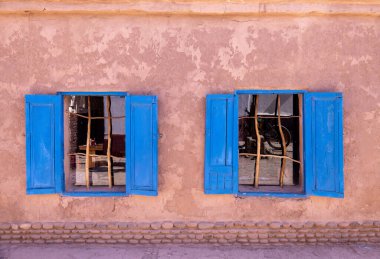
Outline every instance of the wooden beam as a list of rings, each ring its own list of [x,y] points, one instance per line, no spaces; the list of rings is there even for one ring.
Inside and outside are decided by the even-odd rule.
[[[238,120],[243,119],[254,119],[256,118],[256,116],[243,116],[238,118],[240,119]],[[278,116],[262,116],[258,115],[257,118],[278,118]],[[301,116],[282,116],[281,119],[294,118],[298,118]]]
[[[261,154],[260,157],[266,157],[281,158],[290,160],[296,163],[302,164],[301,163],[301,162],[292,158],[290,158],[289,156],[271,155],[266,154],[268,155]],[[239,153],[239,156],[257,156],[257,154],[249,153]]]
[[[300,183],[304,183],[304,176],[303,157],[303,96],[302,94],[298,94],[298,103],[299,121],[299,152],[300,170]]]
[[[88,118],[87,131],[86,150],[85,170],[85,175],[86,185],[87,189],[89,189],[90,183],[90,174],[89,170],[90,166],[90,152],[91,138],[90,140],[91,134],[91,98],[92,97],[88,96]]]
[[[257,154],[255,170],[255,179],[254,181],[255,187],[258,187],[259,185],[260,163],[261,156],[261,139],[259,131],[258,119],[257,114],[258,114],[259,100],[259,95],[256,95],[255,100],[255,115],[254,113],[255,121],[255,129],[257,141],[256,143],[257,147]]]
[[[88,119],[88,116],[86,116],[79,114],[71,112],[65,112],[82,118]],[[91,117],[92,120],[97,119],[108,119],[109,117],[107,116],[105,117]],[[116,116],[112,117],[111,115],[112,120],[113,119],[125,118],[125,116]]]
[[[281,104],[280,95],[277,95],[277,111],[278,125],[279,131],[281,138],[282,152],[282,156],[286,157],[287,155],[286,147],[286,143],[284,135],[282,130],[281,121]],[[283,158],[281,158],[281,162],[280,181],[280,186],[283,187],[284,181],[284,177],[286,164],[286,160]]]
[[[106,99],[106,103],[108,115],[108,134],[107,149],[107,153],[108,171],[108,178],[109,188],[112,188],[112,168],[111,151],[111,147],[112,137],[111,139],[112,133],[112,127],[111,108],[111,100],[110,96],[107,96]]]
[[[71,153],[67,155],[74,156],[86,156],[86,154],[84,153]],[[94,157],[107,158],[107,155],[101,155],[93,154],[88,155],[91,157]],[[120,157],[112,155],[111,156],[112,158],[116,158],[120,159],[121,158],[126,158],[124,157]]]

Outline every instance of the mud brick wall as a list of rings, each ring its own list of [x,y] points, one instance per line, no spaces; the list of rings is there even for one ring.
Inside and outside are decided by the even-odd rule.
[[[276,244],[301,243],[315,244],[338,243],[344,244],[355,243],[380,243],[380,221],[350,222],[299,222],[295,223],[283,222],[218,222],[214,223],[208,222],[168,222],[140,223],[56,223],[0,223],[0,243],[115,243],[148,244],[170,243],[177,244],[185,243],[232,244],[252,245],[257,244]]]
[[[136,5],[129,5],[127,0],[99,1],[9,1],[0,4],[0,222],[13,222],[1,224],[1,242],[119,242],[134,243],[159,242],[226,243],[349,242],[378,242],[378,224],[372,220],[380,220],[379,198],[380,194],[379,154],[380,140],[380,5],[354,1],[308,1],[264,1],[235,1],[241,4],[215,0],[194,4],[179,4],[174,1],[137,1]],[[238,89],[296,89],[312,91],[341,91],[344,97],[344,173],[345,199],[314,197],[299,199],[253,197],[240,198],[232,195],[205,195],[204,190],[205,95],[215,93],[232,93]],[[160,138],[158,145],[158,197],[71,197],[59,195],[26,195],[25,134],[25,118],[24,95],[29,94],[54,94],[66,91],[123,91],[139,95],[157,95]],[[171,222],[146,224],[96,223],[101,222],[157,222],[164,219]],[[34,222],[96,222],[92,223],[38,223]],[[337,223],[307,223],[316,221]],[[198,221],[219,222],[215,224]],[[306,223],[285,223],[298,221]],[[14,222],[32,222],[20,224]]]

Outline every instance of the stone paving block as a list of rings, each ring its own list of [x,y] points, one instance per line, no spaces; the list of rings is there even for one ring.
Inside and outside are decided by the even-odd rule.
[[[198,224],[198,229],[212,229],[214,227],[214,223],[206,222],[202,222]]]
[[[171,222],[166,222],[162,223],[162,228],[165,229],[172,229],[174,226],[175,225]]]
[[[369,222],[330,222],[326,223],[308,222],[295,222],[291,223],[283,222],[224,222],[167,222],[137,223],[120,222],[112,223],[83,223],[79,222],[71,223],[30,222],[14,223],[0,223],[0,241],[10,243],[14,240],[21,242],[29,241],[34,242],[45,242],[53,243],[57,240],[61,240],[66,243],[82,243],[86,242],[109,243],[134,243],[134,239],[141,243],[213,243],[218,244],[231,243],[270,243],[274,245],[281,243],[347,243],[359,242],[380,243],[380,228],[376,226],[377,221]]]

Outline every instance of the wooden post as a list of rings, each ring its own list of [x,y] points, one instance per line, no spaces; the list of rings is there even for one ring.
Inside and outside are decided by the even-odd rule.
[[[91,133],[91,100],[89,95],[88,98],[88,119],[87,132],[86,151],[85,171],[85,177],[86,185],[87,189],[89,189],[90,183],[90,174],[89,170],[90,166],[90,151],[91,139],[90,141]]]
[[[262,154],[259,156],[264,157],[268,157],[279,158],[283,158],[299,164],[301,163],[301,162],[295,159],[288,157],[289,156],[275,155]],[[239,156],[255,156],[256,158],[257,154],[249,153],[248,153],[239,153]]]
[[[111,145],[112,127],[111,108],[111,101],[110,96],[107,96],[106,98],[108,117],[108,138],[107,153],[108,171],[108,178],[109,188],[112,188],[112,176],[111,172],[112,168],[111,153]]]
[[[258,117],[259,99],[259,95],[256,95],[255,102],[255,111],[254,115],[255,117],[255,128],[257,141],[256,146],[257,144],[257,153],[255,171],[255,183],[254,181],[255,187],[258,187],[259,185],[260,164],[261,154],[261,137],[259,132]]]
[[[281,121],[281,106],[280,95],[277,95],[277,113],[279,132],[281,137],[282,151],[282,156],[286,157],[286,143],[284,135],[282,130]],[[281,157],[281,162],[280,181],[280,186],[283,187],[285,170],[286,164],[286,159],[282,158]]]
[[[303,102],[303,96],[302,94],[298,94],[298,103],[299,121],[299,152],[300,170],[300,183],[304,183],[304,177],[303,158],[303,105],[302,100]]]

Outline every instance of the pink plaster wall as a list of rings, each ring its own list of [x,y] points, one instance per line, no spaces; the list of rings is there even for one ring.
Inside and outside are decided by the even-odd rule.
[[[0,21],[0,221],[145,221],[168,220],[359,220],[380,218],[380,176],[378,167],[380,163],[380,20],[376,17],[235,17],[160,17],[87,15],[1,15]],[[340,91],[344,92],[345,199],[337,199],[313,197],[306,199],[251,198],[239,199],[229,195],[203,195],[203,176],[205,96],[209,93],[227,93],[237,89],[279,89],[305,89],[315,91]],[[159,141],[159,197],[74,198],[51,195],[25,196],[25,153],[24,94],[53,93],[57,91],[102,91],[127,91],[134,94],[157,94],[159,99],[159,128],[163,136]]]

